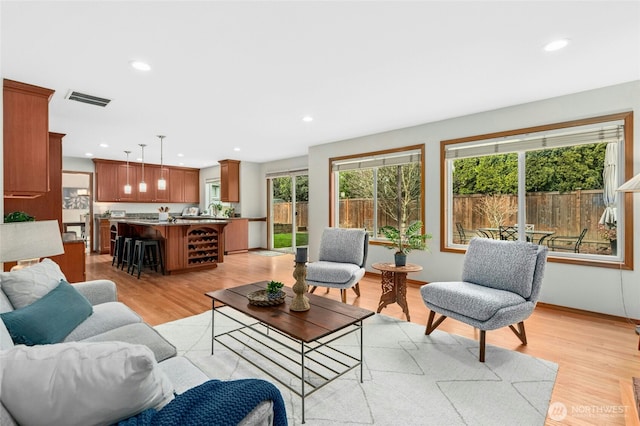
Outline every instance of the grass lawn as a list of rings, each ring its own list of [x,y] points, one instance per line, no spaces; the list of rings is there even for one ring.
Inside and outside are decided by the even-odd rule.
[[[274,248],[280,248],[291,247],[292,235],[291,233],[284,233],[282,234],[274,234]],[[296,247],[304,246],[308,246],[308,233],[304,233],[298,232],[296,235]]]

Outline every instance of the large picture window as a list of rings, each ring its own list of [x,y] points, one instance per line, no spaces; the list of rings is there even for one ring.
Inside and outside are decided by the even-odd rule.
[[[564,262],[619,267],[621,262],[630,269],[632,263],[632,235],[625,223],[632,220],[631,202],[625,203],[625,194],[615,192],[619,185],[632,175],[630,158],[633,144],[631,128],[632,112],[591,119],[442,142],[444,207],[443,212],[443,249],[447,251],[463,250],[470,239],[476,237],[509,240],[524,240],[548,246],[550,259]]]
[[[331,171],[331,225],[344,228],[365,228],[369,233],[372,241],[383,238],[379,232],[381,226],[390,225],[402,229],[416,221],[424,221],[424,144],[392,150],[365,153],[354,156],[338,157],[330,159]]]

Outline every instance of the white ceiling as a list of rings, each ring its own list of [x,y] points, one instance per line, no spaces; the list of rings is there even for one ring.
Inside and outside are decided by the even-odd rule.
[[[145,162],[160,163],[159,134],[164,134],[164,164],[203,168],[228,158],[259,163],[306,154],[310,146],[640,79],[640,1],[463,1],[349,1],[256,1],[147,1],[127,2],[105,1],[3,1],[1,5],[1,76],[57,90],[50,104],[50,130],[64,133],[63,156],[84,157],[88,151],[98,158],[125,160],[124,150],[133,150],[132,160],[140,156],[140,143],[146,143]],[[114,100],[105,109],[63,99],[70,89]],[[569,37],[572,43],[563,51],[546,53],[542,45],[558,37]],[[129,67],[132,59],[146,60],[153,69],[145,74]],[[302,122],[304,115],[313,115],[314,122]]]

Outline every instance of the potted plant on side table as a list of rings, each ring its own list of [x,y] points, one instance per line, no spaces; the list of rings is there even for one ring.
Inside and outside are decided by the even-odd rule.
[[[386,248],[395,250],[395,266],[406,266],[406,255],[413,250],[423,250],[428,249],[427,240],[432,239],[431,235],[427,233],[423,234],[422,229],[423,225],[421,221],[415,221],[402,232],[398,228],[388,225],[379,229],[390,242],[390,245],[385,245]]]

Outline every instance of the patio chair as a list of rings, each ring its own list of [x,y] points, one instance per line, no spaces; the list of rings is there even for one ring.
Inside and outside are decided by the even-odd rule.
[[[556,236],[549,238],[547,244],[549,248],[553,251],[567,251],[576,253],[580,253],[580,247],[585,236],[589,228],[584,228],[578,236]]]
[[[325,228],[321,238],[319,254],[319,261],[308,263],[306,280],[312,294],[318,286],[323,287],[340,289],[342,303],[346,303],[346,290],[352,288],[358,297],[360,296],[359,282],[365,273],[365,266],[368,250],[368,243],[369,237],[366,231],[361,229]]]
[[[474,238],[470,242],[465,255],[461,281],[443,282],[434,282],[421,286],[420,291],[424,304],[431,310],[425,332],[428,336],[448,317],[452,318],[470,325],[480,330],[479,361],[484,363],[486,331],[509,326],[523,344],[527,344],[524,322],[532,313],[539,296],[549,248],[522,241],[505,241],[482,238]],[[440,314],[439,319],[435,317],[436,313]]]
[[[456,222],[456,228],[458,235],[460,243],[461,244],[466,244],[469,242],[468,241],[473,237],[467,236],[467,232],[464,228],[461,222]]]
[[[517,226],[499,226],[499,234],[500,240],[505,240],[516,241],[519,239],[518,230]]]
[[[477,229],[476,232],[477,235],[482,238],[486,238],[493,239],[493,234],[489,231],[484,230],[480,229]]]

